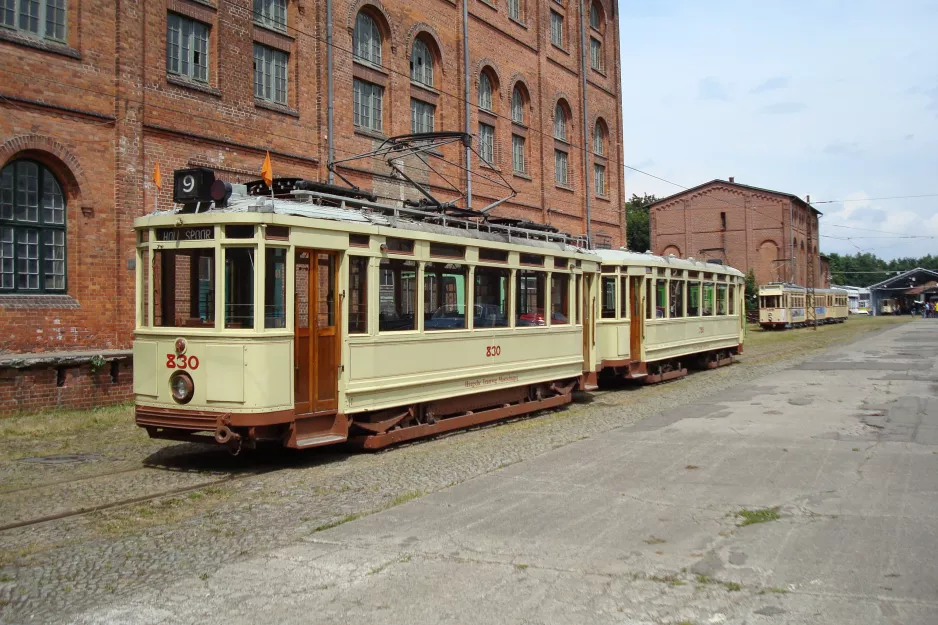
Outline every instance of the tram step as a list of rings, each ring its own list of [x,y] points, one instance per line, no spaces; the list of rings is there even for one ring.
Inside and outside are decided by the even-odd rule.
[[[344,442],[347,438],[346,436],[336,435],[324,435],[322,436],[312,437],[300,440],[298,440],[296,444],[297,448],[315,446],[333,443]]]

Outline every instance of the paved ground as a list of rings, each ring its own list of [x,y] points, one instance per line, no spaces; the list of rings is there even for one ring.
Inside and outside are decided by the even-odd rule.
[[[208,575],[182,577],[174,584],[75,617],[74,623],[411,623],[850,623],[935,623],[938,609],[938,376],[938,322],[921,321],[907,324],[721,394],[718,399],[680,407],[566,446],[379,513],[320,531],[261,556],[226,565]],[[743,510],[768,521],[744,526]]]

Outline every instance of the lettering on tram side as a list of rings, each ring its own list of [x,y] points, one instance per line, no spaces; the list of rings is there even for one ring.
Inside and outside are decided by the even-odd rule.
[[[199,367],[199,359],[193,355],[188,356],[184,355],[179,355],[168,353],[166,355],[167,359],[166,364],[166,368],[171,369],[187,369],[194,370]]]
[[[207,227],[166,228],[156,230],[156,237],[158,241],[172,242],[179,241],[189,241],[214,240],[214,229],[211,225]]]
[[[517,375],[507,374],[493,377],[481,378],[471,380],[467,380],[463,383],[466,388],[474,388],[519,381]]]

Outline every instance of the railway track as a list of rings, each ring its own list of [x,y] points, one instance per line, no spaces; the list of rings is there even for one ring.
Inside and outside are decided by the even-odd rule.
[[[77,517],[93,513],[151,501],[195,491],[202,489],[257,477],[279,470],[277,467],[244,473],[235,473],[213,480],[170,489],[165,489],[155,493],[121,499],[85,507],[75,508],[70,510],[0,525],[0,532],[38,525],[44,523]],[[73,480],[65,480],[27,489],[16,489],[3,492],[1,495],[77,482],[135,471],[151,469],[151,467],[137,467],[84,477]]]

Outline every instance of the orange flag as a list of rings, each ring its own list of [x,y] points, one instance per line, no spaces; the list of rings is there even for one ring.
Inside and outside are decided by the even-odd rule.
[[[161,190],[162,186],[162,181],[160,167],[159,162],[157,162],[154,172],[153,177],[153,181],[156,187]]]
[[[268,151],[261,170],[262,179],[269,188],[272,188],[272,184],[273,176],[272,168],[270,156]]]

